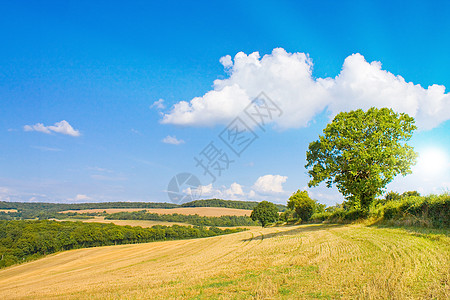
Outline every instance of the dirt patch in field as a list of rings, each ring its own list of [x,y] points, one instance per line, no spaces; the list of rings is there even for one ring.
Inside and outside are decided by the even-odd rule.
[[[13,212],[17,212],[17,209],[0,209],[0,212],[6,212],[4,213]]]
[[[161,214],[174,214],[174,213],[186,215],[192,215],[197,214],[201,216],[217,217],[222,216],[230,215],[235,216],[250,216],[252,210],[235,209],[229,208],[207,207],[182,207],[184,208],[162,209],[153,209],[133,208],[123,209],[119,208],[113,209],[95,209],[75,210],[71,210],[63,211],[62,213],[74,212],[81,213],[93,213],[102,212],[106,211],[107,213],[128,212],[139,211],[146,210],[147,212]]]

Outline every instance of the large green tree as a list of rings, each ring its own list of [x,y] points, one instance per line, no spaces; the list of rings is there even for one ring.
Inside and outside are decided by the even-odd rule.
[[[360,109],[353,111],[339,113],[323,131],[323,135],[316,141],[310,143],[307,153],[307,163],[304,167],[309,168],[308,174],[313,178],[308,182],[309,187],[317,186],[324,180],[329,188],[334,184],[349,202],[357,208],[367,210],[374,198],[382,193],[385,187],[398,174],[406,175],[411,173],[411,166],[415,164],[417,156],[412,147],[406,144],[416,127],[413,118],[404,113],[397,113],[387,108],[371,108],[366,112]]]
[[[308,191],[301,191],[299,190],[291,196],[287,204],[288,208],[295,211],[298,217],[303,221],[308,221],[311,217],[314,212],[316,204],[316,202],[310,198],[307,192]]]
[[[263,227],[270,223],[272,223],[278,220],[279,218],[278,209],[276,205],[270,202],[266,201],[262,201],[254,208],[250,216],[254,221],[259,220],[261,223]]]

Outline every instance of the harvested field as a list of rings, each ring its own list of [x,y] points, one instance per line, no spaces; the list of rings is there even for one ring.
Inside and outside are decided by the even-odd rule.
[[[0,209],[0,212],[6,212],[4,213],[13,212],[18,212],[17,209]]]
[[[104,217],[94,217],[91,219],[70,219],[60,220],[63,221],[80,221],[90,223],[94,222],[99,223],[111,223],[122,226],[127,226],[125,225],[134,226],[139,226],[145,228],[151,227],[155,225],[161,225],[170,226],[174,225],[187,226],[192,226],[191,224],[175,222],[156,221],[148,220],[105,220]]]
[[[260,228],[234,234],[202,239],[171,241],[73,250],[55,254],[36,261],[0,270],[0,299],[119,299],[293,299],[450,299],[450,239],[447,231],[433,231],[421,233],[413,230],[371,227],[360,225],[303,225],[288,227]]]
[[[184,208],[164,209],[145,209],[139,208],[119,209],[97,209],[75,210],[71,210],[63,211],[63,213],[73,212],[82,213],[100,213],[104,211],[108,213],[125,212],[129,212],[146,210],[147,212],[161,214],[174,214],[174,213],[187,215],[191,215],[198,214],[199,216],[216,217],[228,215],[237,216],[243,216],[245,215],[250,216],[252,210],[234,209],[230,208],[208,207],[182,207]]]

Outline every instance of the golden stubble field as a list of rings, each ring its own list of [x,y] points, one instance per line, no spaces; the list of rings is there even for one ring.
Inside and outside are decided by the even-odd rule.
[[[90,219],[69,219],[71,218],[61,220],[57,219],[53,219],[51,220],[62,221],[82,222],[89,223],[110,223],[121,226],[139,226],[144,228],[148,228],[156,225],[173,226],[171,225],[190,226],[194,226],[186,223],[176,222],[157,221],[147,220],[110,220],[103,217],[96,216]],[[229,226],[225,228],[230,228]]]
[[[450,240],[447,231],[436,234],[422,234],[401,229],[370,227],[359,225],[303,225],[288,227],[260,228],[236,234],[201,239],[114,246],[74,250],[55,254],[36,261],[0,270],[0,299],[222,299],[310,299],[319,298],[384,299],[448,299],[450,295]]]
[[[108,213],[127,212],[140,211],[145,210],[150,213],[165,214],[174,214],[174,213],[186,215],[191,215],[198,214],[199,216],[216,217],[229,215],[236,216],[250,216],[252,210],[235,209],[231,208],[211,207],[180,207],[182,208],[164,209],[154,209],[134,208],[124,209],[120,208],[112,209],[94,209],[76,210],[72,210],[62,211],[62,213],[74,212],[79,213],[100,213],[105,211]]]

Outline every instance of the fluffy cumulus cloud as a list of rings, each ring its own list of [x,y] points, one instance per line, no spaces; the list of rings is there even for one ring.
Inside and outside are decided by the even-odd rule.
[[[235,198],[239,198],[245,195],[244,193],[241,185],[235,182],[231,184],[229,189],[226,189],[224,193],[230,199]]]
[[[276,175],[272,175],[268,174],[270,175],[265,175],[258,178],[255,183],[253,187],[255,191],[265,194],[284,193],[283,187],[282,185],[286,182],[287,178],[287,176]]]
[[[175,136],[171,136],[169,135],[165,137],[162,141],[163,143],[175,145],[179,145],[185,143],[185,141],[181,139],[177,139]]]
[[[405,112],[416,118],[419,129],[431,129],[450,118],[450,94],[445,92],[445,86],[433,85],[427,88],[405,81],[403,77],[383,70],[380,62],[367,62],[361,54],[353,54],[345,59],[341,72],[334,78],[315,78],[312,74],[313,64],[311,58],[303,53],[289,53],[281,48],[275,48],[271,54],[265,55],[261,58],[258,52],[247,54],[240,52],[235,55],[234,60],[229,55],[222,57],[220,61],[229,75],[226,79],[214,80],[213,90],[200,97],[196,97],[190,101],[181,101],[175,104],[168,113],[163,114],[162,123],[192,126],[207,126],[226,123],[239,114],[250,102],[255,97],[263,91],[278,104],[284,113],[282,118],[273,120],[279,128],[292,128],[305,127],[320,112],[328,110],[332,116],[339,112],[360,108],[366,109],[370,107],[389,107],[399,112]]]
[[[197,198],[201,198],[205,199],[210,198],[217,198],[233,200],[270,200],[276,202],[283,202],[288,194],[283,189],[283,184],[287,181],[287,176],[275,175],[265,175],[258,178],[253,185],[247,187],[235,182],[228,186],[223,185],[218,187],[216,187],[211,183],[207,185],[201,186],[195,189],[188,188],[183,190],[184,194],[189,194]]]
[[[47,134],[51,134],[52,132],[77,137],[81,135],[79,131],[74,129],[67,121],[63,120],[59,122],[56,122],[54,125],[46,126],[41,123],[39,123],[32,125],[26,125],[23,127],[25,132],[26,131],[35,131],[42,132]]]

